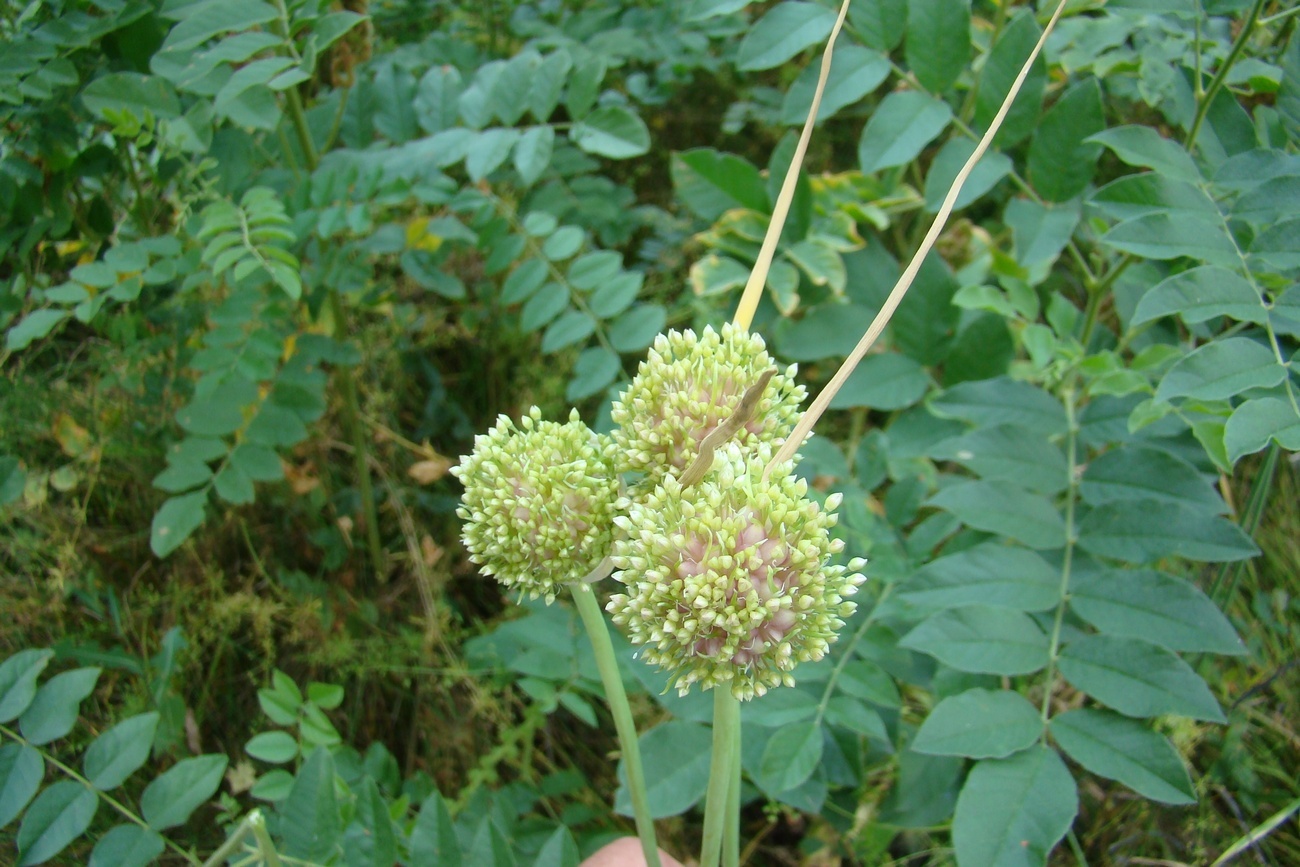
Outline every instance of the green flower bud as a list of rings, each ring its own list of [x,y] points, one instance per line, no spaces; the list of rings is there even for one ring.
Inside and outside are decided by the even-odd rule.
[[[778,466],[766,480],[762,475],[773,450],[765,446],[746,450],[733,443],[718,451],[712,471],[698,484],[683,488],[671,474],[636,503],[623,498],[618,506],[628,512],[614,520],[623,531],[610,552],[616,578],[628,592],[614,595],[606,608],[649,662],[672,671],[677,689],[684,695],[694,682],[706,689],[725,684],[738,699],[749,699],[779,685],[793,685],[792,670],[798,662],[821,659],[856,606],[848,599],[864,579],[857,571],[865,561],[849,562],[849,569],[828,562],[844,545],[830,536],[839,495],[828,498],[825,510],[806,497],[807,484],[793,476],[791,464]]]
[[[474,450],[450,471],[466,486],[458,514],[464,522],[462,538],[472,561],[506,586],[532,598],[543,596],[549,604],[564,584],[581,580],[609,553],[613,530],[614,505],[619,495],[619,482],[607,455],[608,444],[582,423],[575,409],[566,424],[541,420],[540,411],[534,406],[516,427],[506,415],[499,416],[497,425],[485,435],[476,436]]]
[[[647,489],[661,481],[670,470],[682,470],[694,460],[704,437],[734,413],[748,388],[757,383],[764,372],[775,367],[762,338],[727,323],[720,334],[707,326],[699,337],[690,330],[659,335],[629,387],[612,406],[611,415],[618,427],[613,434],[618,472],[634,471],[646,474]],[[773,376],[751,418],[731,440],[749,449],[761,442],[777,447],[795,426],[806,390],[794,381],[795,365]]]

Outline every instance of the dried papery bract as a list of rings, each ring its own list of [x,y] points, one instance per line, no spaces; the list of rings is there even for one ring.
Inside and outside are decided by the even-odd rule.
[[[662,480],[670,472],[680,472],[694,461],[706,436],[734,415],[748,390],[775,366],[762,338],[727,323],[720,333],[707,326],[698,336],[692,331],[671,331],[658,337],[633,381],[613,405],[610,415],[619,427],[612,433],[617,470],[644,473],[648,489]],[[794,381],[795,365],[773,374],[747,421],[740,425],[731,440],[747,448],[763,443],[778,446],[795,425],[806,390]]]
[[[504,414],[487,434],[476,436],[474,450],[450,471],[466,486],[458,514],[464,522],[463,539],[472,561],[506,586],[532,598],[543,596],[549,604],[565,584],[583,580],[609,552],[613,528],[614,505],[618,497],[618,478],[607,455],[608,443],[582,423],[575,409],[566,424],[541,420],[540,411],[535,407],[516,425]]]
[[[828,498],[825,509],[807,497],[807,483],[794,477],[790,464],[763,478],[771,448],[763,444],[747,447],[734,443],[718,451],[714,467],[699,484],[684,488],[672,474],[641,500],[621,503],[629,512],[615,520],[624,533],[615,541],[611,558],[626,592],[612,597],[607,609],[648,661],[672,672],[675,686],[684,695],[692,684],[728,689],[737,699],[750,699],[780,685],[792,685],[795,664],[822,658],[856,605],[848,599],[862,581],[860,560],[846,567],[830,562],[844,545],[831,536],[838,496]]]

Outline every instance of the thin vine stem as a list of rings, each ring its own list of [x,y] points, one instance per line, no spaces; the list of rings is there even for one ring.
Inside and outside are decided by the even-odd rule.
[[[590,585],[584,582],[569,585],[577,609],[590,640],[605,693],[607,704],[612,714],[626,768],[635,821],[647,867],[661,867],[653,822],[649,807],[645,779],[635,724],[604,617]]]
[[[1065,541],[1058,598],[1049,645],[1040,716],[1042,724],[1041,741],[1046,747],[1047,743],[1052,698],[1054,692],[1064,615],[1069,599],[1069,589],[1076,532],[1075,519],[1078,482],[1077,478],[1078,458],[1078,426],[1075,388],[1071,385],[1065,388],[1063,396],[1067,421],[1067,482],[1065,512]]]
[[[105,792],[94,787],[89,780],[73,768],[32,744],[15,731],[0,724],[0,735],[39,753],[43,761],[52,765],[65,775],[83,786],[127,820],[143,829],[150,830],[148,823],[129,808]],[[190,864],[200,865],[199,860],[165,836],[159,835],[167,846]]]
[[[1256,0],[1226,58],[1216,71],[1214,76],[1199,102],[1193,122],[1184,141],[1184,147],[1190,152],[1194,147],[1200,130],[1208,114],[1209,109],[1218,93],[1224,84],[1228,73],[1242,53],[1253,33],[1267,0]]]

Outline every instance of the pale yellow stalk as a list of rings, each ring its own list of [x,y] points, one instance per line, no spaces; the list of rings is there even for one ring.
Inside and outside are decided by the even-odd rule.
[[[767,470],[792,459],[796,451],[864,355],[880,335],[910,287],[925,258],[945,226],[964,183],[994,138],[1029,72],[1065,6],[1067,0],[1060,0],[1037,43],[1019,72],[995,117],[973,152],[956,176],[927,234],[864,335],[831,380],[802,415],[794,430],[768,464]]]
[[[739,328],[748,330],[764,289],[772,260],[794,195],[798,177],[818,113],[831,65],[834,44],[847,15],[850,0],[844,0],[828,40],[822,59],[817,86],[814,92],[810,110],[772,212],[767,232],[733,318],[733,323]]]

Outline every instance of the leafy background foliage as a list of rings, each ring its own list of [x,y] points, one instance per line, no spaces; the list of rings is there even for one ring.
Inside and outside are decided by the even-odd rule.
[[[5,6],[0,84],[0,365],[0,571],[7,615],[0,672],[0,844],[22,863],[146,864],[165,850],[214,852],[258,813],[279,852],[323,863],[569,864],[619,832],[604,803],[626,813],[628,797],[604,759],[606,722],[593,662],[566,607],[510,609],[458,553],[448,462],[498,413],[575,404],[596,419],[659,331],[723,321],[752,265],[815,85],[815,50],[830,31],[835,9],[812,0],[398,5],[245,0]],[[845,553],[871,558],[864,603],[829,657],[744,711],[745,831],[757,864],[827,851],[865,863],[1123,863],[1133,856],[1201,864],[1242,854],[1280,865],[1300,857],[1295,827],[1296,449],[1300,449],[1298,237],[1300,62],[1294,10],[1275,2],[1125,3],[1071,7],[957,202],[960,210],[885,335],[838,395],[801,465],[818,493],[842,492]],[[870,321],[1037,38],[1047,9],[962,0],[886,0],[852,6],[755,327],[813,388],[826,381]],[[670,849],[692,848],[708,769],[708,698],[674,696],[620,644],[628,684],[637,686],[652,805]]]

